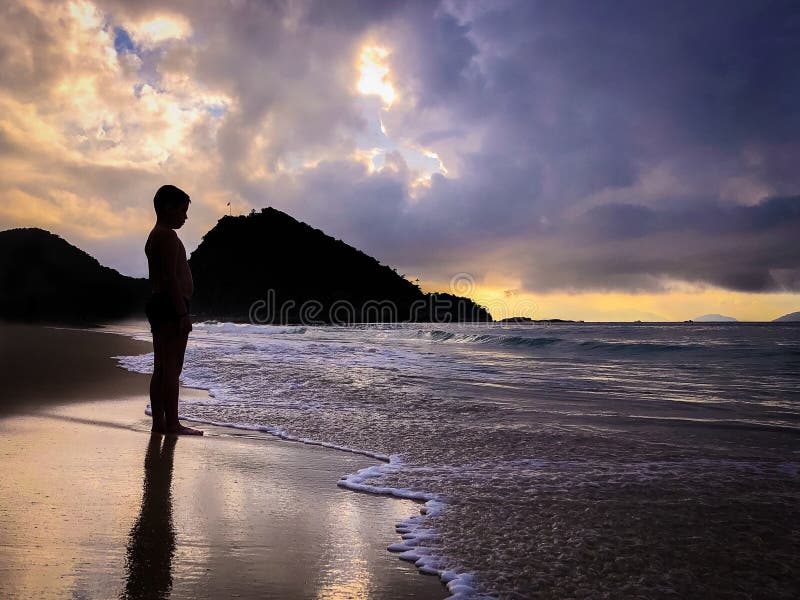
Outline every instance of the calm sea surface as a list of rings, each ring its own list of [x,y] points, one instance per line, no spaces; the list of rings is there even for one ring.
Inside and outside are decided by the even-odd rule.
[[[360,474],[343,473],[343,486],[430,500],[427,514],[400,525],[408,540],[396,548],[428,571],[443,571],[455,590],[501,598],[705,598],[800,598],[800,326],[792,324],[536,324],[502,325],[413,324],[318,327],[263,326],[199,323],[190,337],[183,382],[212,391],[209,402],[182,402],[182,415],[202,421],[257,428],[280,435],[347,448],[376,457],[376,467]],[[119,359],[127,369],[150,372],[153,355]],[[145,327],[124,331],[150,339]]]

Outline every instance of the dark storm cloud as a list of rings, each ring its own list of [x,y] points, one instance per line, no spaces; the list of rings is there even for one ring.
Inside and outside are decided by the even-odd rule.
[[[800,231],[800,197],[768,199],[757,206],[726,206],[701,200],[679,209],[661,209],[632,205],[609,205],[593,208],[569,224],[551,238],[553,258],[543,264],[558,268],[533,267],[540,284],[562,287],[614,289],[622,282],[637,289],[658,288],[658,276],[696,283],[705,283],[745,292],[795,290],[800,276],[800,245],[792,241]],[[574,241],[568,245],[562,243],[567,239]]]
[[[705,235],[744,234],[778,229],[782,227],[797,227],[796,231],[800,233],[800,197],[783,198],[768,198],[756,206],[720,206],[707,202],[699,201],[679,209],[658,210],[638,205],[622,204],[608,204],[589,209],[576,222],[579,232],[599,240],[628,239],[676,229]]]

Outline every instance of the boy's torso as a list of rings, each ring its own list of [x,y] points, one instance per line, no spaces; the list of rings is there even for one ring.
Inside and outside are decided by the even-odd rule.
[[[184,246],[174,230],[157,224],[150,233],[145,246],[145,252],[148,258],[149,278],[153,293],[159,293],[166,290],[161,290],[162,273],[160,272],[162,268],[161,258],[167,244],[177,244],[177,255],[173,273],[177,280],[180,293],[186,298],[191,298],[193,294],[193,281]]]

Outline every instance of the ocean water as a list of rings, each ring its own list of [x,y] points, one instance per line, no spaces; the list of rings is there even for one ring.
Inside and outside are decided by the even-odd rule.
[[[398,524],[398,541],[389,548],[427,573],[439,574],[457,597],[532,598],[800,598],[800,327],[790,324],[400,324],[339,327],[261,326],[209,322],[196,324],[187,349],[183,383],[210,390],[209,401],[182,402],[181,414],[196,421],[250,428],[308,443],[320,443],[374,457],[376,465],[359,473],[342,473],[343,487],[420,499],[423,513]],[[124,368],[147,373],[152,369],[152,355],[118,358]],[[125,331],[149,340],[145,327]]]

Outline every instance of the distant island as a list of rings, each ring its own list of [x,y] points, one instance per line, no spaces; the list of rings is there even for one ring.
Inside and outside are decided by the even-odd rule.
[[[719,314],[707,314],[695,318],[691,321],[698,322],[737,322],[738,320],[732,317]]]
[[[800,311],[790,313],[777,318],[772,322],[800,322]]]
[[[468,298],[446,293],[423,293],[419,286],[361,251],[275,209],[269,207],[248,216],[224,217],[207,234],[189,259],[196,287],[191,310],[200,319],[283,324],[297,323],[412,322],[489,322],[493,320],[487,309]],[[35,227],[0,231],[0,320],[34,322],[94,323],[134,316],[141,318],[150,289],[148,279],[128,277],[100,264],[96,259],[55,234]]]

